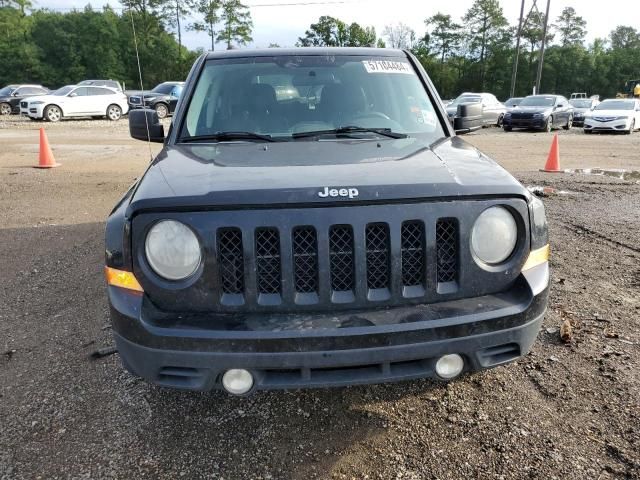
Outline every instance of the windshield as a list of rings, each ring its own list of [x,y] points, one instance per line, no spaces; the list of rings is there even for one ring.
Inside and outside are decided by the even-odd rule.
[[[62,96],[66,95],[72,91],[75,87],[76,86],[65,86],[51,93],[51,95],[58,96]]]
[[[166,95],[170,94],[170,92],[177,86],[174,84],[160,84],[155,87],[151,92],[154,93]]]
[[[578,100],[574,99],[569,101],[569,103],[576,108],[591,108],[592,104],[592,100]]]
[[[515,106],[519,105],[522,101],[522,98],[510,98],[505,102],[505,106],[512,107],[510,106]]]
[[[611,100],[609,101],[605,101],[599,104],[594,110],[633,110],[636,104],[632,101],[616,100]]]
[[[468,95],[463,95],[458,97],[451,103],[448,105],[458,105],[462,103],[476,103],[481,102],[481,98],[480,96]]]
[[[8,86],[1,89],[0,90],[0,96],[10,96],[12,92],[17,88],[15,87]]]
[[[271,136],[280,140],[317,140],[304,132],[324,132],[345,127],[360,127],[366,129],[388,129],[394,132],[420,137],[432,142],[445,135],[428,94],[409,62],[405,59],[384,57],[303,55],[295,56],[258,57],[208,60],[200,77],[189,104],[181,132],[181,141],[190,137],[204,137],[222,132],[248,132]],[[374,132],[359,131],[357,137],[381,137]],[[351,128],[344,136],[357,136]]]
[[[549,107],[555,105],[555,97],[551,96],[532,96],[524,98],[520,103],[519,106],[542,106]]]

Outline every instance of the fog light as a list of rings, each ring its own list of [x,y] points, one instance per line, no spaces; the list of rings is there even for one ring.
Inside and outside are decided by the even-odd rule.
[[[248,371],[243,369],[232,369],[225,372],[222,378],[222,383],[225,390],[230,393],[236,395],[243,395],[250,391],[254,382],[252,374]]]
[[[464,360],[460,355],[456,354],[450,354],[442,356],[437,362],[435,368],[438,376],[444,379],[451,379],[457,376],[462,372],[464,365]]]

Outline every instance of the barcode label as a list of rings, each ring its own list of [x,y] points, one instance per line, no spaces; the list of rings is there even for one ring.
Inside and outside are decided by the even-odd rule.
[[[368,73],[389,73],[412,74],[414,73],[409,63],[400,61],[378,60],[366,60],[362,62]]]

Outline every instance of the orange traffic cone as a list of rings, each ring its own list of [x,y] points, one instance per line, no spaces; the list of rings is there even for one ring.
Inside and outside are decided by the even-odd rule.
[[[558,134],[556,133],[554,137],[548,157],[544,169],[540,170],[544,172],[555,173],[561,173],[564,171],[560,169],[559,153],[559,149]]]
[[[51,150],[44,128],[40,128],[40,137],[39,160],[39,164],[33,168],[51,168],[60,166],[61,164],[56,163],[55,159]]]

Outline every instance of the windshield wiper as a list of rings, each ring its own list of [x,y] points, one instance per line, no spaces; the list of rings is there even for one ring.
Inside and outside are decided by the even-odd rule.
[[[292,138],[295,139],[321,136],[326,135],[347,135],[355,133],[374,133],[378,135],[396,139],[407,138],[408,135],[392,131],[390,128],[370,128],[355,126],[345,126],[334,129],[302,132],[292,134]]]
[[[226,141],[239,140],[273,142],[277,141],[272,136],[260,134],[254,132],[242,131],[228,131],[224,132],[218,132],[206,135],[199,135],[181,138],[180,141],[183,142],[216,141]]]

